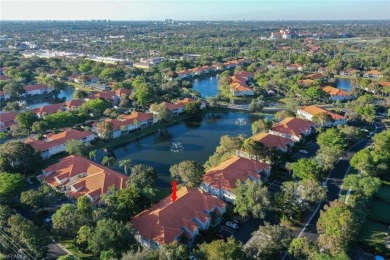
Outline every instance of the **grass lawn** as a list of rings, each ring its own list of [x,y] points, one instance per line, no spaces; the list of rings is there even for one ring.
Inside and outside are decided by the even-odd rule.
[[[71,239],[65,239],[61,240],[56,241],[68,250],[68,251],[77,257],[81,259],[98,259],[98,258],[93,256],[90,254],[86,254],[79,251],[75,248],[73,244]]]
[[[376,222],[368,221],[367,221],[363,227],[361,232],[360,235],[360,242],[362,243],[366,250],[376,254],[379,254],[386,257],[390,257],[390,250],[386,249],[384,245],[384,244],[386,237],[387,229],[387,225],[381,224]]]
[[[390,203],[387,202],[382,200],[377,199],[373,199],[372,202],[370,210],[370,219],[375,220],[384,224],[390,225]]]
[[[375,197],[381,200],[385,201],[390,202],[390,182],[384,182],[383,180],[381,188],[375,195]]]

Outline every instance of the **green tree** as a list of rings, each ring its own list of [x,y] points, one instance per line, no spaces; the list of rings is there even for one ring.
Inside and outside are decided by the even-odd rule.
[[[180,180],[180,181],[185,183],[191,187],[197,187],[200,185],[201,181],[201,177],[204,175],[205,171],[204,167],[198,163],[194,161],[183,161],[170,167],[170,171],[172,178]]]
[[[3,107],[3,111],[10,112],[16,112],[21,110],[24,106],[19,104],[19,102],[15,102],[17,101],[13,102],[7,102],[6,106]]]
[[[100,98],[89,100],[85,103],[79,107],[79,111],[82,112],[87,113],[91,113],[95,116],[101,116],[105,110],[111,106],[109,102],[108,102],[102,98],[98,97]]]
[[[267,119],[260,119],[251,124],[252,134],[254,135],[258,133],[264,132],[271,129],[272,125],[272,121],[270,121]]]
[[[25,245],[30,253],[34,256],[39,258],[43,258],[46,254],[47,250],[47,246],[50,242],[49,236],[45,230],[38,227],[33,224],[33,222],[25,218],[20,215],[11,215],[8,220],[8,226],[9,226],[8,230],[14,240],[18,243]]]
[[[112,122],[105,121],[101,121],[96,124],[96,128],[99,135],[102,139],[109,139],[113,137],[112,134],[113,130],[113,126]]]
[[[152,167],[147,165],[139,164],[135,165],[131,168],[131,174],[129,180],[129,182],[133,185],[141,187],[147,187],[151,188],[154,187],[154,184],[157,179],[157,174],[156,170]]]
[[[324,147],[332,147],[336,148],[341,151],[345,149],[347,145],[344,134],[337,128],[329,128],[324,132],[318,135],[317,140],[317,142],[321,148]]]
[[[134,231],[130,224],[124,224],[118,221],[111,219],[102,219],[97,222],[96,225],[88,242],[88,249],[95,255],[99,255],[105,251],[112,250],[115,252],[115,256],[118,258],[128,249],[135,245],[135,241],[133,238]]]
[[[317,250],[315,244],[310,240],[306,238],[294,238],[291,242],[288,250],[289,254],[293,256],[296,259],[313,259],[313,255],[315,255]]]
[[[21,195],[20,199],[23,204],[30,206],[36,209],[43,209],[47,204],[46,200],[45,199],[45,194],[39,191],[33,190],[27,190],[29,191],[22,192]]]
[[[135,84],[133,81],[134,88],[132,94],[138,102],[139,104],[144,105],[148,102],[149,102],[153,95],[153,90],[147,83],[143,82],[139,84],[134,85]]]
[[[241,242],[230,236],[225,243],[223,240],[215,240],[209,243],[204,243],[199,245],[199,249],[197,250],[195,254],[199,259],[218,260],[222,259],[229,260],[242,259],[246,259],[246,255],[242,250]]]
[[[85,195],[80,197],[77,200],[77,211],[80,213],[85,217],[89,217],[92,215],[93,207],[91,200],[86,196]]]
[[[123,167],[126,175],[128,175],[128,172],[131,168],[132,164],[132,160],[130,159],[123,159],[125,160],[120,160],[119,163],[119,167]]]
[[[3,87],[3,91],[7,94],[10,95],[11,98],[15,98],[24,93],[25,92],[22,85],[18,82],[14,81],[11,81],[11,82],[7,84]]]
[[[29,134],[28,129],[23,128],[16,124],[17,125],[11,125],[9,132],[10,133],[12,137],[20,139],[19,138],[27,137]]]
[[[247,254],[253,258],[258,259],[280,259],[284,252],[288,249],[291,242],[294,237],[292,231],[285,227],[280,225],[271,225],[266,222],[264,226],[260,226],[258,230],[251,234],[257,239],[253,239],[245,250]]]
[[[93,150],[89,151],[88,155],[89,159],[92,159],[90,160],[95,159],[96,159],[97,155],[97,150]]]
[[[347,187],[348,187],[354,192],[354,196],[362,196],[366,198],[370,198],[380,189],[381,185],[381,180],[378,178],[367,176],[361,176],[354,174],[349,174],[344,180],[343,184]]]
[[[167,107],[165,103],[160,103],[162,104],[152,104],[150,108],[150,110],[154,111],[157,114],[155,115],[158,120],[159,121],[163,121],[161,122],[168,121],[172,117],[172,113],[171,112]]]
[[[7,223],[8,218],[13,214],[11,208],[5,205],[0,204],[0,228],[3,228]]]
[[[84,143],[83,141],[74,139],[72,139],[66,142],[66,144],[65,151],[69,154],[74,154],[80,156],[85,156],[90,148],[92,146],[88,143]]]
[[[106,166],[110,166],[114,164],[115,164],[116,159],[114,157],[104,156],[102,160],[101,164]]]
[[[351,208],[347,205],[341,202],[336,200],[325,206],[323,211],[321,211],[319,219],[317,223],[317,230],[319,234],[319,247],[334,256],[341,253],[346,251],[351,241],[356,237],[358,230],[358,225],[356,217],[353,212]]]
[[[75,205],[71,204],[63,204],[60,209],[58,209],[52,218],[53,226],[53,232],[61,236],[68,237],[75,237],[80,227],[88,223],[90,220],[88,222],[83,218]]]
[[[184,260],[189,258],[188,250],[187,250],[186,246],[177,242],[173,242],[172,244],[166,245],[162,247],[159,251],[159,259],[162,260],[168,260],[173,259]]]
[[[25,182],[24,178],[21,174],[0,172],[0,204],[11,204],[15,197],[19,196],[21,191],[25,188]]]
[[[270,195],[267,187],[263,186],[262,181],[252,181],[248,179],[243,183],[237,179],[236,188],[233,189],[232,192],[235,196],[234,205],[234,212],[238,213],[240,216],[245,217],[251,215],[257,218],[264,218],[266,210],[270,205]]]
[[[46,130],[50,128],[49,127],[48,123],[45,121],[38,121],[34,122],[31,128],[32,132],[37,133],[42,133],[46,131]]]
[[[201,102],[200,101],[197,101],[193,102],[189,102],[185,104],[185,106],[184,111],[188,114],[195,115],[193,114],[198,114],[200,111]]]
[[[154,249],[149,248],[145,248],[141,249],[140,247],[136,250],[130,251],[123,255],[121,259],[122,260],[137,260],[141,259],[152,260],[159,260],[159,251]]]
[[[320,180],[323,172],[321,166],[312,158],[302,158],[297,161],[298,162],[292,163],[291,164],[291,168],[293,171],[293,176],[299,179],[304,179],[302,180],[313,178],[313,179]]]
[[[34,122],[38,121],[38,116],[30,111],[26,111],[28,112],[21,112],[17,114],[16,118],[19,126],[26,129],[31,129],[32,126]]]
[[[354,154],[350,161],[350,165],[361,172],[361,174],[365,176],[374,175],[376,174],[378,159],[378,158],[372,150],[368,148],[359,151]]]
[[[88,95],[88,93],[87,92],[82,90],[76,89],[72,96],[75,99],[83,99],[87,97]]]
[[[321,183],[313,179],[307,179],[297,182],[284,182],[281,188],[281,192],[276,195],[276,207],[283,216],[287,216],[288,220],[294,220],[299,221],[301,218],[301,214],[306,210],[311,208],[311,206],[326,199],[326,189],[322,187]]]
[[[295,117],[295,114],[289,110],[281,110],[275,113],[275,119],[278,120],[282,120],[288,117]]]

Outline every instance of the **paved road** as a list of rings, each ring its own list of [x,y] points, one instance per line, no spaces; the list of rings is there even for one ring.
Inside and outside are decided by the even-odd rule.
[[[353,155],[357,152],[361,150],[372,143],[371,137],[362,140],[358,143],[353,146],[347,151],[347,155],[343,158],[337,162],[334,168],[329,175],[326,183],[328,191],[328,199],[327,203],[339,199],[339,196],[344,178],[350,166],[349,162]],[[317,210],[315,214],[312,215],[310,221],[304,226],[306,227],[298,236],[303,236],[315,241],[317,240],[318,236],[316,228],[316,224],[320,214],[320,210]],[[377,126],[376,133],[378,133],[386,129],[385,125],[381,123],[376,123]],[[321,210],[325,204],[325,203],[322,203],[319,207]]]

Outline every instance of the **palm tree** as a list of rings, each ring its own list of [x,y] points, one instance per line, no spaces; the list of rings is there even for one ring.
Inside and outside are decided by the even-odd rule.
[[[96,159],[97,154],[97,150],[93,150],[88,153],[88,157],[91,159]]]
[[[120,160],[119,162],[119,166],[124,168],[125,174],[128,175],[128,170],[130,170],[131,169],[132,161],[131,159],[126,159],[124,160]]]
[[[101,162],[101,164],[109,167],[110,166],[114,164],[116,160],[114,157],[112,157],[104,156]]]

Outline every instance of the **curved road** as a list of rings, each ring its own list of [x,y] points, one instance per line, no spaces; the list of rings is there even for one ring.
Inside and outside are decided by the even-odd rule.
[[[328,200],[320,204],[313,213],[309,220],[298,235],[299,238],[303,236],[309,238],[310,240],[317,241],[318,235],[316,228],[316,224],[320,214],[320,209],[322,209],[324,205],[329,203],[332,201],[339,199],[343,181],[350,167],[349,161],[355,153],[363,149],[372,143],[372,136],[367,138],[360,141],[347,150],[346,156],[342,158],[336,163],[334,168],[329,174],[325,182],[328,192]],[[378,133],[386,129],[386,126],[381,122],[376,124],[375,122],[376,128],[374,133]],[[287,251],[285,255],[282,259],[284,259],[287,255]]]

